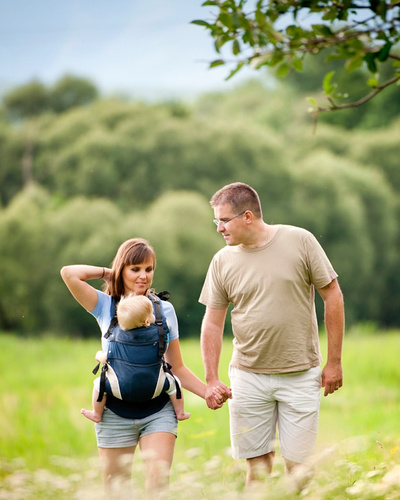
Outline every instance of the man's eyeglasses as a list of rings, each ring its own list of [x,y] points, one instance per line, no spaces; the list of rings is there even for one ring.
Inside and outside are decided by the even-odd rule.
[[[213,221],[217,227],[220,223],[221,224],[224,226],[229,222],[234,219],[242,215],[246,212],[246,210],[242,211],[242,212],[227,220],[213,219]]]

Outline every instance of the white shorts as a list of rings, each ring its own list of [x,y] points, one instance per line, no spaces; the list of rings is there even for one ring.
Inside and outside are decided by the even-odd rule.
[[[318,366],[302,372],[282,374],[263,374],[247,372],[231,366],[229,372],[233,397],[229,402],[232,454],[235,459],[252,458],[264,455],[275,450],[276,432],[278,428],[280,446],[282,455],[285,459],[298,463],[303,463],[311,454],[314,448],[317,435],[321,386],[321,368]]]

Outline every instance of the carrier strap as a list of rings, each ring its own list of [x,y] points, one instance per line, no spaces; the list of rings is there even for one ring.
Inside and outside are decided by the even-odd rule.
[[[168,373],[175,379],[176,384],[176,395],[177,399],[182,399],[182,394],[179,380],[173,374],[171,370],[172,366],[163,359],[163,367],[164,371]]]
[[[158,328],[159,332],[159,342],[158,355],[161,359],[165,351],[165,334],[163,324],[160,307],[158,300],[157,298],[153,303],[154,303],[156,322],[155,322]]]
[[[99,392],[99,394],[97,400],[97,402],[101,402],[103,399],[105,391],[105,387],[106,373],[108,369],[108,367],[107,363],[102,366],[100,377]]]
[[[118,322],[117,316],[116,309],[115,310],[114,316],[111,321],[108,329],[104,336],[104,338],[108,339],[110,335],[112,330],[116,325]]]

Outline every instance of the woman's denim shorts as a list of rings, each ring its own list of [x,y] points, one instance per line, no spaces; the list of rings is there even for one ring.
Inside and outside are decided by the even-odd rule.
[[[121,448],[135,446],[137,445],[141,437],[149,434],[163,432],[171,433],[177,436],[177,420],[175,412],[169,400],[166,405],[159,411],[147,417],[140,419],[131,419],[120,417],[110,410],[105,408],[101,422],[95,424],[97,442],[98,448]]]

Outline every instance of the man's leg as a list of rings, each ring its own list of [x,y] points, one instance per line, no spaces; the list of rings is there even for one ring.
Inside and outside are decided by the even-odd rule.
[[[262,480],[266,475],[271,474],[275,452],[271,452],[264,455],[257,457],[246,459],[247,466],[246,485],[247,489],[252,483]]]

